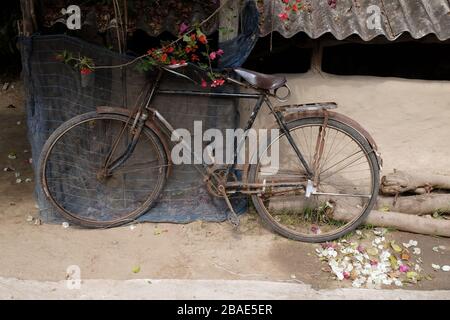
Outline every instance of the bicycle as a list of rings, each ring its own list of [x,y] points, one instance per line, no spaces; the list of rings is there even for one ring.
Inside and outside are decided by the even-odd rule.
[[[213,196],[223,198],[229,209],[228,218],[233,225],[239,225],[239,218],[232,206],[230,196],[236,194],[249,197],[263,222],[276,232],[291,239],[307,242],[322,242],[334,240],[357,228],[373,208],[379,188],[379,174],[382,161],[373,138],[358,123],[331,110],[337,108],[336,103],[318,103],[298,105],[273,106],[271,98],[286,102],[292,93],[285,77],[263,74],[241,68],[231,69],[225,79],[228,83],[252,89],[251,93],[236,93],[181,90],[161,90],[160,84],[163,73],[167,72],[193,80],[181,71],[194,65],[157,66],[158,73],[155,81],[144,93],[143,102],[133,111],[124,108],[98,107],[96,111],[74,117],[60,126],[48,139],[41,154],[39,167],[40,185],[49,201],[60,214],[71,222],[90,228],[105,228],[114,227],[131,222],[150,209],[157,202],[171,169],[171,136],[178,143],[183,143],[170,124],[151,104],[156,94],[239,98],[257,100],[244,130],[248,133],[263,105],[267,106],[274,117],[279,131],[255,162],[239,169],[236,162],[238,150],[234,151],[233,165],[204,164],[195,166],[202,174],[208,190]],[[276,141],[283,155],[276,171],[261,161],[272,151]],[[239,143],[239,148],[247,142],[245,136]],[[239,170],[244,173],[241,179],[237,178]],[[187,145],[194,157],[200,157]],[[284,96],[279,95],[284,90]]]

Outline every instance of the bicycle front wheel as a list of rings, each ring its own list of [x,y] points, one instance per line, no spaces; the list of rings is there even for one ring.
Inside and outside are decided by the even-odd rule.
[[[249,182],[261,186],[260,192],[251,197],[256,209],[264,222],[281,235],[295,240],[307,242],[322,242],[334,240],[353,230],[361,224],[374,205],[379,187],[379,169],[376,157],[366,138],[350,126],[330,118],[325,129],[323,127],[324,117],[297,119],[288,124],[289,133],[311,169],[316,173],[315,177],[308,177],[295,151],[283,133],[276,140],[281,156],[276,167],[266,159],[270,156],[273,161],[273,143],[260,155],[258,163],[249,167]]]
[[[111,155],[112,159],[119,157],[129,145],[132,138],[130,131],[132,123],[127,117],[113,114],[100,114],[92,112],[74,118],[61,125],[48,139],[42,151],[39,165],[41,185],[46,196],[57,211],[73,223],[92,228],[111,227],[131,222],[144,213],[154,204],[161,192],[165,182],[167,169],[167,156],[159,139],[151,129],[145,127],[140,136],[135,149],[129,158],[109,175],[105,176],[101,174],[106,159]]]

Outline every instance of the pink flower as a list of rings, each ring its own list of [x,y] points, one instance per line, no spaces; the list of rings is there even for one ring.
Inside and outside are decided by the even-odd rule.
[[[370,265],[373,266],[377,266],[378,265],[378,261],[374,260],[370,260]]]
[[[319,232],[319,227],[316,225],[312,225],[311,228],[311,232],[315,233],[313,234],[318,234]]]
[[[288,19],[288,14],[286,12],[282,12],[284,13],[281,13],[278,15],[280,19],[284,21]]]
[[[211,60],[215,60],[216,58],[216,52],[211,52],[209,56]]]
[[[411,269],[406,265],[401,265],[399,268],[399,270],[400,272],[405,273],[409,271]]]
[[[201,87],[206,88],[207,87],[207,83],[203,78],[201,81]]]
[[[360,244],[357,248],[357,251],[360,253],[364,253],[365,252],[365,248],[361,245]]]
[[[189,26],[183,22],[183,23],[180,24],[179,29],[179,33],[182,34],[183,34],[188,30]]]
[[[335,249],[337,248],[337,244],[333,242],[333,243],[328,242],[326,243],[322,243],[321,245],[323,249],[327,249],[331,248]]]
[[[220,56],[222,56],[224,53],[225,52],[221,49],[220,49],[216,51],[216,54]]]
[[[343,275],[345,279],[350,279],[350,275],[351,276],[349,272],[344,272]]]

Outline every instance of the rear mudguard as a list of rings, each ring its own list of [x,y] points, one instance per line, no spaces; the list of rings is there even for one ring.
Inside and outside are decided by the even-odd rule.
[[[344,115],[339,113],[326,110],[313,110],[307,111],[295,112],[283,115],[286,123],[289,123],[299,119],[313,118],[320,117],[324,117],[326,111],[328,114],[328,118],[344,124],[354,129],[362,135],[366,139],[373,151],[376,156],[377,162],[380,170],[382,169],[383,161],[379,152],[378,151],[378,146],[373,138],[359,123],[352,119]],[[245,179],[244,181],[247,182],[248,181],[249,165],[244,165],[243,169],[244,173],[243,175]],[[279,125],[273,125],[272,128],[279,128]]]
[[[171,150],[168,141],[167,137],[162,133],[160,128],[157,124],[153,118],[149,118],[146,122],[146,127],[150,128],[158,138],[162,144],[166,153],[168,164],[167,177],[169,176],[172,170],[171,154]],[[110,114],[121,115],[127,117],[127,118],[133,116],[132,111],[124,108],[109,107],[105,107],[97,107],[96,111],[100,114]]]
[[[358,132],[365,137],[372,149],[376,156],[379,168],[382,169],[383,162],[380,154],[378,151],[378,146],[373,138],[359,123],[352,119],[342,114],[336,112],[325,110],[317,110],[313,111],[309,111],[290,113],[284,116],[286,123],[290,123],[298,119],[313,118],[320,117],[324,117],[326,112],[328,114],[328,118],[344,124],[354,129]]]

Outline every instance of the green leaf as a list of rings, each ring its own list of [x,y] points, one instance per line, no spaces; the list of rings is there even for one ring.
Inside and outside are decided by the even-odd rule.
[[[392,254],[389,258],[391,267],[393,270],[397,270],[398,268],[398,263],[396,257],[393,255]]]
[[[392,248],[396,253],[400,253],[402,252],[402,248],[393,241],[392,240],[390,244]]]
[[[132,270],[132,272],[136,274],[140,272],[141,270],[140,266],[135,266]]]
[[[187,43],[191,43],[192,41],[192,40],[186,33],[183,37],[183,41]]]

